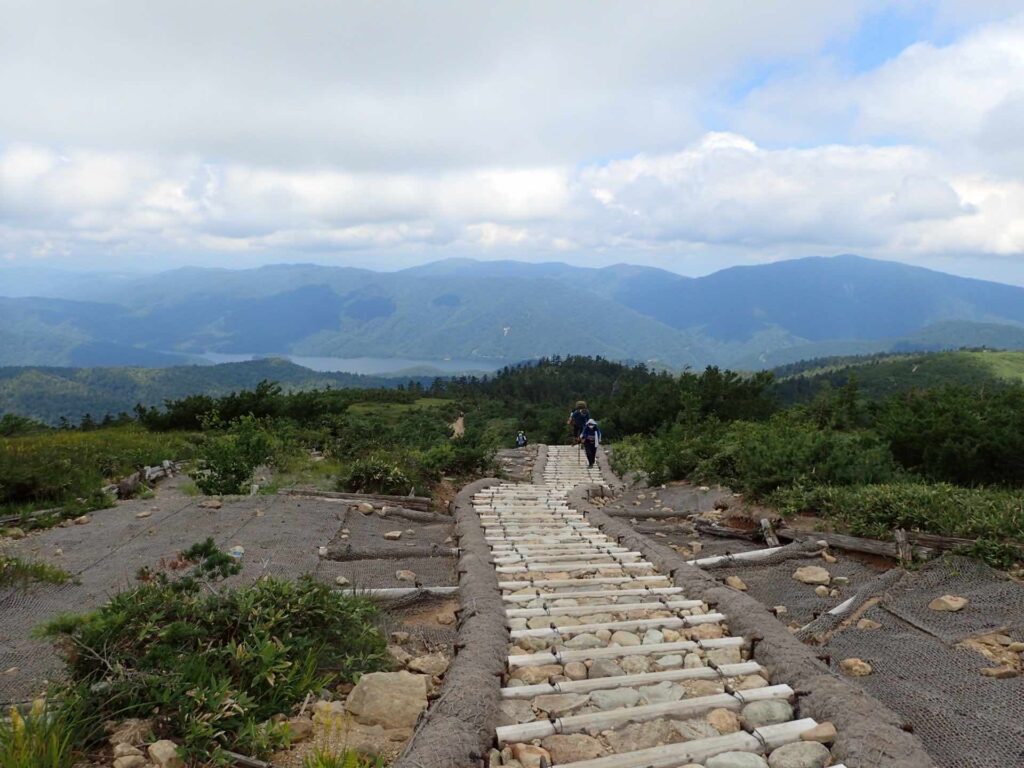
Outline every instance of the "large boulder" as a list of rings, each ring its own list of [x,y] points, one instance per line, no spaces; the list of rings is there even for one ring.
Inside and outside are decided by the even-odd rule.
[[[403,671],[393,672],[380,672],[364,675],[346,699],[346,708],[359,722],[370,725],[380,725],[385,728],[412,728],[423,710],[427,708],[427,677]]]

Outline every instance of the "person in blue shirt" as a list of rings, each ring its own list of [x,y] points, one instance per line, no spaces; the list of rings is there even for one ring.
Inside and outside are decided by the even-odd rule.
[[[593,419],[589,418],[579,436],[579,440],[582,444],[588,460],[588,466],[592,468],[596,459],[597,449],[600,444],[601,432],[597,422]]]
[[[524,448],[527,444],[527,438],[524,431],[520,430],[516,437],[516,445],[520,448]]]

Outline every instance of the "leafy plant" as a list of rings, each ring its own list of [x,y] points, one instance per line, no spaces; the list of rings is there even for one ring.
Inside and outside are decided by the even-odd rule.
[[[351,681],[361,673],[387,668],[386,643],[374,623],[377,609],[369,600],[337,592],[307,576],[296,583],[264,578],[249,587],[217,592],[210,584],[236,571],[208,541],[186,552],[197,559],[191,573],[178,581],[166,576],[151,577],[140,587],[115,595],[104,607],[88,615],[56,619],[45,632],[63,638],[70,679],[62,697],[79,700],[103,719],[150,716],[155,710],[157,734],[179,739],[185,757],[222,759],[224,748],[263,756],[287,741],[286,728],[263,725],[275,714],[288,712],[297,701],[335,681]]]
[[[209,434],[198,449],[196,469],[191,473],[198,488],[205,494],[235,494],[245,492],[252,479],[256,467],[271,460],[274,452],[275,442],[267,424],[251,415],[246,415],[235,420],[224,430],[216,434]],[[209,429],[213,429],[221,425],[212,414],[203,425]]]
[[[343,490],[364,493],[407,494],[414,484],[407,473],[394,457],[382,452],[376,452],[366,457],[353,461],[339,478],[338,487]]]
[[[43,699],[36,699],[28,710],[11,706],[5,717],[0,716],[0,768],[71,768],[80,756],[76,746],[87,718],[81,708],[71,704],[51,704]]]

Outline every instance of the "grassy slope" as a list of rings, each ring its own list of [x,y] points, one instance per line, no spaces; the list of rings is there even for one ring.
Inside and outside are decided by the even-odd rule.
[[[980,387],[992,384],[1024,382],[1024,351],[957,351],[938,353],[825,359],[776,369],[777,389],[783,400],[789,402],[806,398],[826,385],[839,388],[854,376],[861,394],[874,399],[915,388],[920,389],[954,385]]]

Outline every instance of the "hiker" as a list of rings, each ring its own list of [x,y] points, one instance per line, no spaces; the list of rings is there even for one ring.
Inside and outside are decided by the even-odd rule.
[[[581,400],[576,403],[576,408],[570,414],[567,423],[572,426],[574,442],[578,442],[580,435],[590,418],[590,414],[585,401]]]
[[[520,430],[516,437],[516,444],[518,448],[522,448],[526,447],[527,443],[527,438],[524,431]]]
[[[582,444],[588,460],[588,467],[593,468],[596,459],[597,449],[600,444],[601,434],[598,424],[594,419],[589,418],[579,436],[579,440]]]

